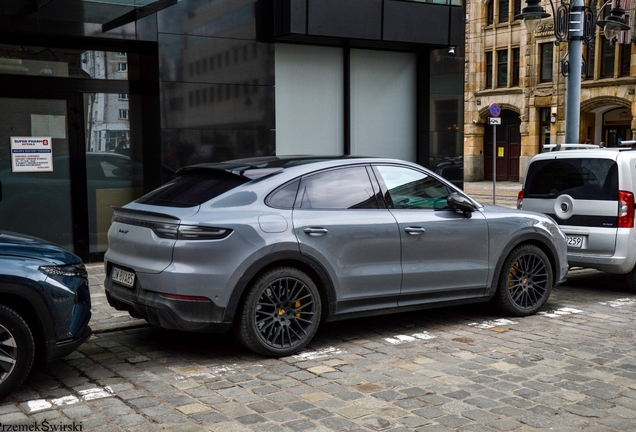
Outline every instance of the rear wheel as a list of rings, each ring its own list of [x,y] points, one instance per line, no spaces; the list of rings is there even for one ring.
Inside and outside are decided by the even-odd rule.
[[[302,271],[289,267],[282,267],[268,271],[257,279],[251,286],[236,321],[235,334],[244,346],[258,353],[272,357],[280,357],[293,354],[306,346],[316,333],[321,318],[321,302],[318,290],[312,279]]]
[[[550,296],[553,283],[552,269],[547,255],[539,248],[533,245],[523,245],[513,250],[506,259],[499,280],[498,288],[493,301],[498,308],[505,313],[515,316],[525,316],[535,314],[544,304]]]
[[[636,291],[636,265],[629,273],[625,274],[625,278],[627,285],[630,290],[632,290]]]
[[[35,343],[30,329],[28,325],[21,316],[12,309],[0,304],[0,400],[19,387],[30,372],[33,362],[35,350]]]

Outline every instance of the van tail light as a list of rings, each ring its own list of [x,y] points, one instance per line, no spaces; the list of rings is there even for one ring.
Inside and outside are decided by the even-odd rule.
[[[522,189],[518,194],[517,205],[517,209],[522,209],[523,200],[524,196],[524,190]]]
[[[618,216],[618,228],[630,228],[634,227],[634,213],[635,209],[634,204],[634,197],[633,193],[624,191],[619,191]]]

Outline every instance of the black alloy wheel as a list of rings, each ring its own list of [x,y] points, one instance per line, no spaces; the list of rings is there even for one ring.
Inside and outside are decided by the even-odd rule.
[[[254,282],[246,298],[237,321],[235,332],[242,344],[255,352],[272,357],[279,357],[293,354],[307,345],[316,333],[321,318],[321,302],[319,293],[315,284],[309,276],[297,269],[289,267],[280,267],[267,272]]]
[[[0,304],[0,401],[14,390],[20,386],[29,373],[33,363],[35,348],[34,340],[31,331],[29,327],[22,317],[13,310]]]
[[[532,245],[522,245],[512,251],[505,261],[499,280],[498,290],[493,300],[498,308],[508,314],[515,316],[526,316],[534,314],[543,306],[550,296],[553,283],[552,269],[548,257],[539,247]]]

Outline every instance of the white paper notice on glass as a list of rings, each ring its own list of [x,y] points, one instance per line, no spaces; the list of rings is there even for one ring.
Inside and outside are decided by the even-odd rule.
[[[53,172],[52,141],[51,137],[11,137],[11,150],[12,172]]]

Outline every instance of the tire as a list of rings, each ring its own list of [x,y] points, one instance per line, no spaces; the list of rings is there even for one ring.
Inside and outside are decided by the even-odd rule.
[[[21,385],[30,372],[33,363],[35,351],[35,345],[32,333],[28,325],[22,317],[12,309],[0,304],[0,401]]]
[[[235,335],[246,348],[266,356],[276,358],[294,354],[306,346],[313,338],[318,328],[321,317],[321,300],[317,287],[311,278],[300,270],[289,267],[280,267],[266,272],[253,282],[237,317],[234,329]]]
[[[627,286],[629,290],[636,291],[636,265],[630,272],[625,274],[625,279]]]
[[[541,249],[533,245],[523,245],[513,250],[505,261],[499,279],[498,288],[493,300],[494,304],[500,311],[513,316],[526,316],[534,314],[544,305],[550,295],[553,284],[553,274],[549,259]]]

